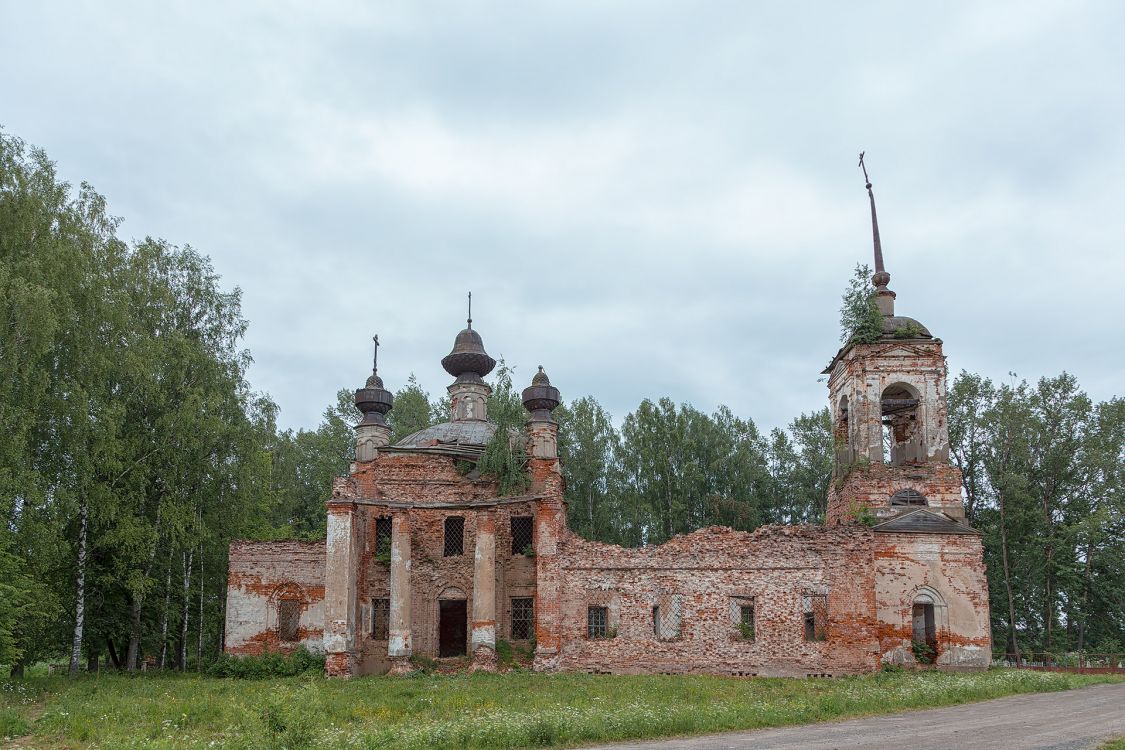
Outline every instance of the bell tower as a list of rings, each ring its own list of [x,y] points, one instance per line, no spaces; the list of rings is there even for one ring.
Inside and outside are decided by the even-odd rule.
[[[883,331],[873,342],[847,341],[826,369],[835,442],[833,482],[829,491],[827,523],[838,523],[870,513],[881,521],[924,507],[956,520],[964,519],[960,471],[950,463],[946,399],[946,365],[941,343],[918,320],[895,314],[895,293],[888,288],[890,274],[885,270],[872,186],[861,155],[872,220],[875,270],[872,278]]]

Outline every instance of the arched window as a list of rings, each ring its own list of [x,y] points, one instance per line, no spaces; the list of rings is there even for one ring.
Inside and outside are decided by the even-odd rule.
[[[881,398],[881,411],[884,441],[884,464],[895,465],[924,460],[918,420],[920,399],[918,392],[910,385],[903,383],[896,383],[887,387],[883,392]]]
[[[907,488],[895,492],[891,497],[890,503],[892,507],[913,506],[928,506],[928,502],[924,495],[912,488]]]

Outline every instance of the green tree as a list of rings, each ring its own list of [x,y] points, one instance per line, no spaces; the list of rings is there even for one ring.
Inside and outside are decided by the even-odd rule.
[[[852,343],[873,343],[883,335],[883,317],[877,305],[875,289],[872,285],[872,274],[869,266],[865,264],[857,264],[853,275],[843,295],[843,302],[840,312],[841,340],[846,345]]]
[[[448,411],[440,401],[432,401],[429,394],[422,388],[415,375],[411,373],[405,386],[395,393],[394,406],[387,416],[388,422],[392,429],[391,442],[395,443],[415,432],[448,419]]]

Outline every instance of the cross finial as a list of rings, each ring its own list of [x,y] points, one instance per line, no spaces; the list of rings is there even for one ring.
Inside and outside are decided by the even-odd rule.
[[[472,318],[471,313],[472,295],[471,290],[468,294],[468,320],[467,318],[468,327],[471,331]]]
[[[373,365],[373,374],[377,374],[377,359],[379,343],[379,338],[377,333],[373,337],[374,346]]]

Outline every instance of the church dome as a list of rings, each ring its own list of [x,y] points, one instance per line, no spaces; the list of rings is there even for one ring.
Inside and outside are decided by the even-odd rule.
[[[476,420],[472,421],[458,421],[442,423],[425,428],[409,435],[396,443],[394,447],[411,448],[439,447],[443,445],[464,445],[483,446],[489,443],[496,429],[496,425],[486,421]]]
[[[497,362],[485,350],[481,336],[471,328],[471,325],[457,335],[452,351],[445,357],[441,361],[442,366],[449,374],[459,378],[464,375],[475,376],[481,378],[491,372]]]
[[[890,315],[884,317],[883,326],[883,335],[898,338],[934,338],[928,329],[915,319],[905,316]]]

